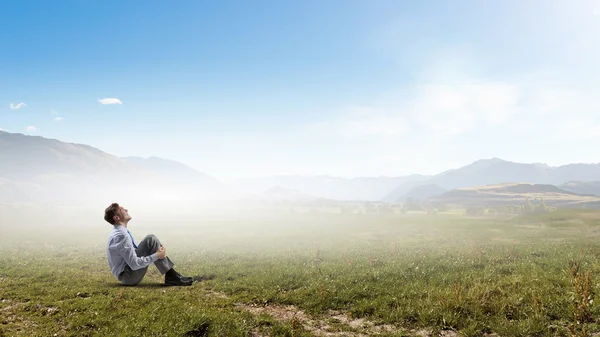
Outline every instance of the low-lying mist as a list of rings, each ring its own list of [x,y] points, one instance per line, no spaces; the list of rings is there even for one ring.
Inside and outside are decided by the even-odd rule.
[[[154,204],[121,202],[132,217],[127,227],[138,243],[148,234],[155,234],[173,255],[215,250],[224,250],[237,253],[250,252],[312,252],[316,250],[337,249],[348,251],[369,248],[377,249],[413,245],[418,241],[420,245],[433,246],[447,241],[447,236],[442,233],[445,224],[453,222],[455,217],[441,218],[395,214],[380,215],[370,214],[343,214],[338,206],[314,207],[298,205],[240,202],[169,203],[163,202]],[[82,206],[0,206],[0,230],[4,241],[9,240],[11,245],[25,250],[58,249],[83,249],[103,253],[112,226],[103,219],[105,209],[110,203]]]
[[[39,316],[39,321],[52,326],[57,318],[75,330],[92,327],[109,331],[136,324],[132,317],[144,317],[148,324],[161,331],[169,328],[152,314],[131,314],[130,304],[151,298],[159,309],[165,306],[188,315],[179,331],[194,330],[207,312],[211,312],[213,328],[229,332],[232,318],[254,308],[304,310],[312,315],[331,317],[330,312],[351,312],[352,316],[389,324],[396,330],[426,328],[463,330],[480,333],[492,331],[504,336],[521,336],[523,331],[535,331],[538,336],[551,324],[560,324],[565,332],[575,312],[577,321],[600,315],[600,309],[594,306],[583,311],[572,310],[573,283],[597,268],[599,216],[595,211],[573,210],[511,217],[495,216],[466,216],[454,209],[437,215],[418,212],[384,214],[341,212],[334,207],[309,207],[305,205],[243,203],[145,204],[124,201],[132,219],[128,226],[137,243],[148,234],[155,234],[167,248],[167,254],[179,272],[197,280],[189,289],[160,289],[163,278],[152,265],[139,287],[123,289],[110,272],[106,255],[106,244],[112,226],[103,220],[104,209],[109,203],[80,207],[4,206],[0,208],[0,280],[4,297],[32,308],[59,310],[57,316]],[[231,335],[248,335],[248,317],[238,318],[236,328],[246,332]],[[221,303],[210,302],[215,295]]]
[[[282,203],[262,203],[254,201],[174,202],[125,202],[119,204],[128,209],[132,219],[127,227],[138,242],[148,234],[154,234],[167,246],[169,252],[180,254],[211,250],[227,250],[233,252],[245,252],[309,251],[332,249],[346,251],[370,249],[408,249],[463,248],[465,244],[490,245],[501,243],[535,243],[552,234],[533,233],[527,227],[520,226],[520,220],[493,217],[485,218],[464,217],[461,212],[450,211],[444,214],[407,214],[393,213],[375,214],[352,212],[345,208],[334,205],[314,207],[310,205]],[[4,241],[10,240],[10,244],[25,249],[39,250],[43,247],[32,243],[37,240],[48,248],[83,248],[103,251],[112,226],[103,219],[105,209],[113,200],[94,205],[60,206],[0,205],[0,232]]]

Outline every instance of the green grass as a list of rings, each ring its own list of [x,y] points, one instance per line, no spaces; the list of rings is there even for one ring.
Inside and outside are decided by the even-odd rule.
[[[138,241],[146,234],[154,233],[162,240],[180,273],[204,278],[190,287],[176,288],[159,286],[163,279],[152,265],[140,287],[121,287],[108,270],[105,247],[110,225],[85,220],[79,225],[52,226],[53,233],[23,225],[11,227],[3,223],[0,250],[0,336],[102,336],[110,334],[128,336],[249,336],[254,332],[275,336],[307,336],[312,335],[293,321],[280,320],[266,315],[255,316],[238,304],[266,306],[293,305],[316,318],[328,319],[330,310],[342,311],[352,317],[398,326],[397,336],[410,334],[411,329],[455,330],[466,336],[478,336],[493,332],[503,336],[565,336],[600,331],[600,310],[595,296],[599,288],[600,254],[598,213],[573,210],[511,219],[469,218],[458,215],[343,215],[319,214],[274,215],[261,218],[248,216],[207,219],[133,219],[130,229]],[[574,262],[579,264],[577,274],[571,271]],[[349,327],[333,323],[342,331]],[[587,271],[591,280],[585,287]]]

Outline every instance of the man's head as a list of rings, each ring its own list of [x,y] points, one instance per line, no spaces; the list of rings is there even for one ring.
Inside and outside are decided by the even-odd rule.
[[[113,225],[119,224],[122,225],[126,225],[132,217],[128,214],[128,210],[124,208],[117,203],[113,203],[105,209],[105,214],[104,219],[108,222]]]

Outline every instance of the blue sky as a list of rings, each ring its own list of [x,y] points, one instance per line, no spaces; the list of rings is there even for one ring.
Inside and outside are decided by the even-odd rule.
[[[577,162],[600,162],[596,149],[600,147],[600,3],[596,1],[343,1],[2,1],[0,15],[0,129],[88,144],[119,156],[157,156],[181,161],[223,180],[274,174],[326,174],[346,177],[435,173],[483,158],[497,157],[522,162],[542,162],[555,165]]]

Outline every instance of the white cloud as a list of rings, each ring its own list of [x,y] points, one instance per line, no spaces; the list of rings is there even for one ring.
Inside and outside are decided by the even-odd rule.
[[[59,122],[63,120],[63,118],[59,116],[58,116],[54,118],[54,121]]]
[[[116,98],[104,98],[102,99],[98,99],[99,103],[106,105],[121,104],[123,104],[122,101]]]
[[[37,132],[39,129],[37,127],[33,126],[27,126],[26,129],[27,132]]]
[[[519,96],[519,90],[517,86],[500,82],[482,81],[471,81],[467,83],[447,84],[428,84],[418,87],[416,91],[416,97],[405,105],[416,122],[430,131],[447,135],[455,135],[467,132],[481,125],[499,125],[505,123],[515,114]]]
[[[516,131],[521,139],[563,139],[571,133],[575,139],[600,138],[600,129],[595,125],[600,125],[600,98],[596,94],[598,87],[579,87],[567,82],[550,82],[537,73],[508,79],[492,78],[472,73],[467,70],[469,62],[447,62],[436,64],[424,70],[413,84],[394,90],[390,94],[376,98],[371,104],[353,109],[343,109],[326,122],[320,124],[318,129],[325,134],[359,137],[368,136],[380,136],[383,142],[394,136],[400,141],[419,139],[435,139],[442,142],[451,138],[495,130],[502,130],[506,135]],[[584,120],[576,125],[574,121]]]
[[[10,103],[10,108],[13,109],[19,109],[23,107],[24,107],[28,106],[23,102],[19,102],[21,103],[13,104],[15,103]]]
[[[518,111],[518,104],[521,93],[518,86],[508,83],[479,80],[469,80],[463,82],[455,83],[433,82],[416,85],[403,91],[398,91],[396,97],[375,102],[372,106],[358,108],[346,109],[333,120],[322,124],[321,128],[328,126],[327,131],[346,136],[402,136],[412,132],[428,133],[433,134],[437,137],[452,136],[465,133],[483,125],[501,125],[507,123]]]

